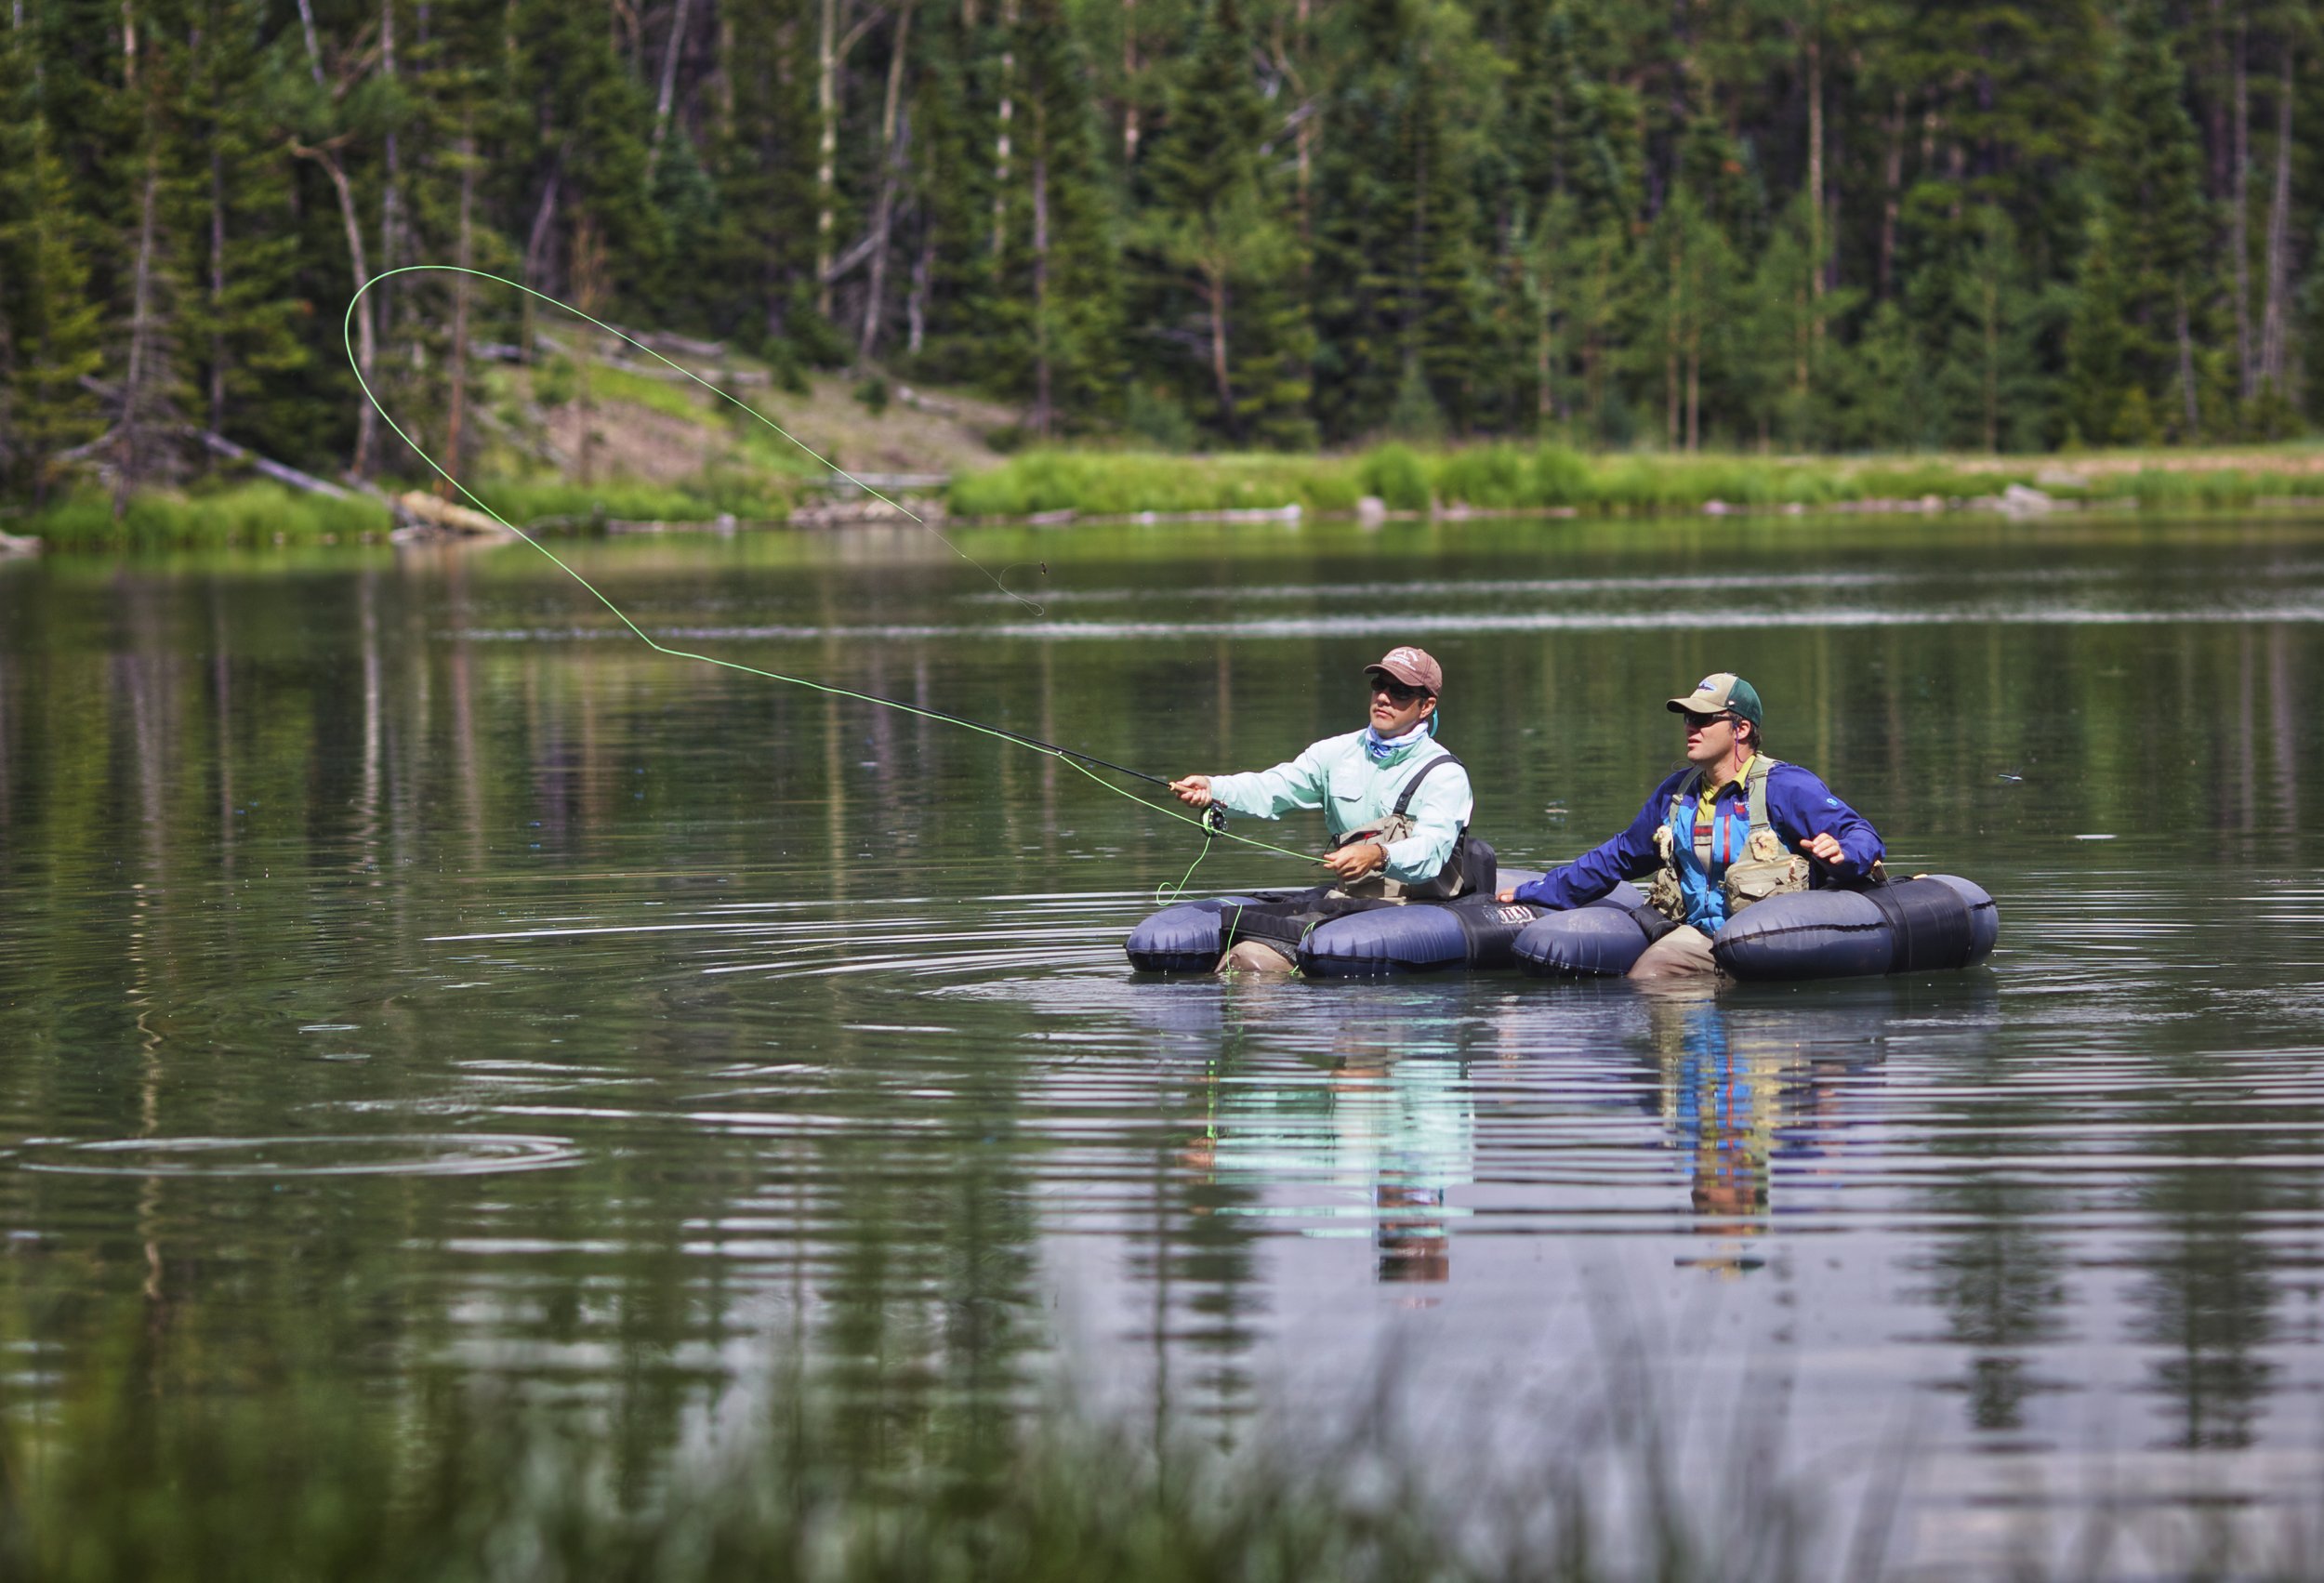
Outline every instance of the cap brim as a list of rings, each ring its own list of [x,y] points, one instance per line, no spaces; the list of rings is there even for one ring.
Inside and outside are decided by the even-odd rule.
[[[1376,664],[1366,666],[1364,673],[1367,679],[1381,676],[1385,676],[1404,685],[1418,688],[1425,692],[1433,692],[1427,681],[1416,675],[1411,675],[1385,666]]]

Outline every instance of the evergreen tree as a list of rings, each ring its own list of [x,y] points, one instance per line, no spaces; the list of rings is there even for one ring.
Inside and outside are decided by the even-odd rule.
[[[271,122],[269,99],[246,89],[267,73],[269,62],[259,46],[267,9],[259,0],[204,0],[194,30],[187,93],[197,212],[188,216],[191,244],[182,320],[185,344],[197,383],[192,410],[204,424],[269,455],[302,455],[313,425],[290,376],[309,366],[311,352],[297,336],[297,236],[273,222],[290,202],[291,177]]]
[[[1022,171],[1024,225],[1010,229],[999,264],[999,295],[1019,330],[1015,345],[1003,350],[1001,388],[1031,402],[1029,425],[1038,435],[1089,427],[1114,412],[1119,385],[1119,264],[1112,202],[1096,156],[1094,110],[1084,57],[1064,20],[1062,0],[1023,0],[1014,51],[1021,73],[1025,148]]]
[[[2113,287],[2126,320],[2121,371],[2182,438],[2195,439],[2200,396],[2194,337],[2208,331],[2206,283],[2199,266],[2211,237],[2202,189],[2201,152],[2185,99],[2185,76],[2154,0],[2141,0],[2132,7],[2110,76],[2097,176],[2117,278]]]
[[[1187,409],[1201,415],[1207,432],[1227,442],[1297,449],[1314,442],[1306,367],[1312,349],[1301,286],[1305,259],[1291,214],[1259,156],[1267,129],[1266,109],[1249,65],[1254,46],[1235,0],[1214,0],[1169,97],[1168,114],[1146,154],[1150,202],[1134,235],[1135,247],[1153,263],[1154,287],[1142,301],[1142,319],[1178,357],[1169,362],[1183,370],[1172,383]]]
[[[1433,399],[1463,423],[1477,400],[1473,378],[1486,324],[1473,186],[1473,141],[1459,107],[1478,105],[1489,69],[1459,10],[1421,0],[1361,0],[1339,15],[1340,73],[1330,91],[1328,117],[1335,133],[1323,180],[1323,214],[1317,240],[1318,417],[1327,437],[1353,438],[1382,423],[1415,368]]]
[[[103,370],[103,316],[94,295],[88,258],[94,238],[49,127],[33,68],[32,39],[11,34],[4,60],[0,174],[0,336],[7,351],[5,421],[0,457],[8,484],[42,501],[60,481],[59,457],[99,437],[104,427],[102,411],[86,384]]]

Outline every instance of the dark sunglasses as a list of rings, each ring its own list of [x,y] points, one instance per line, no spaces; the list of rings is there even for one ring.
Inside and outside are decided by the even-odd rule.
[[[1370,691],[1373,695],[1385,695],[1393,702],[1400,706],[1408,705],[1429,695],[1426,690],[1392,680],[1377,679],[1372,682]]]
[[[1712,726],[1722,721],[1732,721],[1736,718],[1731,712],[1720,712],[1708,715],[1685,712],[1683,717],[1689,729],[1708,730]]]

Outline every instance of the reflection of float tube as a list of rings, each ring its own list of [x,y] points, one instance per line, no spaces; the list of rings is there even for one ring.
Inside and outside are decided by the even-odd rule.
[[[1273,892],[1175,904],[1149,917],[1132,930],[1124,947],[1132,966],[1142,971],[1182,973],[1212,971],[1228,946],[1242,939],[1262,939],[1295,956],[1301,971],[1312,978],[1377,977],[1465,968],[1507,968],[1519,933],[1540,916],[1539,909],[1521,904],[1501,904],[1486,890],[1448,901],[1421,900],[1372,905],[1320,903],[1320,892]],[[1505,886],[1537,877],[1528,871],[1502,871],[1498,879]],[[1317,919],[1303,908],[1325,905],[1326,915]]]
[[[1722,970],[1745,980],[1802,980],[1962,969],[1989,956],[1998,936],[1998,912],[1989,894],[1969,881],[1949,876],[1927,876],[1863,890],[1814,890],[1770,897],[1739,913],[1716,935],[1711,948]],[[1622,886],[1615,894],[1583,908],[1549,914],[1522,931],[1514,944],[1515,961],[1528,972],[1550,977],[1601,977],[1626,974],[1647,946],[1653,918],[1621,898]]]

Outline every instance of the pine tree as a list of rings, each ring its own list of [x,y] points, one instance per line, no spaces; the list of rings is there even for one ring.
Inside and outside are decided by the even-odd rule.
[[[2202,191],[2200,150],[2185,99],[2185,76],[2154,0],[2138,0],[2129,14],[2110,77],[2097,176],[2108,232],[2119,302],[2126,320],[2121,373],[2146,393],[2146,402],[2186,440],[2196,438],[2200,399],[2194,339],[2199,330],[2208,333],[2208,286],[2199,265],[2212,235]]]
[[[274,222],[289,203],[291,179],[265,98],[246,90],[269,67],[258,43],[266,7],[257,0],[203,0],[193,31],[185,99],[198,169],[194,178],[196,212],[188,217],[192,244],[181,316],[187,358],[196,376],[192,410],[203,424],[269,455],[290,456],[305,454],[315,426],[290,376],[307,369],[311,356],[297,336],[297,237]]]
[[[1353,438],[1382,423],[1415,368],[1434,400],[1460,425],[1480,402],[1474,374],[1486,356],[1485,269],[1479,255],[1473,177],[1474,139],[1462,112],[1481,105],[1490,67],[1459,11],[1416,0],[1360,0],[1339,15],[1340,73],[1328,98],[1334,139],[1325,170],[1315,270],[1320,421],[1327,437]]]
[[[1003,279],[1022,294],[1028,336],[1024,349],[1036,433],[1092,427],[1116,411],[1119,384],[1119,256],[1113,203],[1097,152],[1095,108],[1085,58],[1065,21],[1063,0],[1023,0],[1018,51],[1023,99],[1027,211],[1023,245],[1005,260],[1017,268]]]
[[[2127,320],[2125,296],[2109,217],[2102,212],[2092,218],[2067,335],[2067,370],[2064,399],[2069,442],[2100,445],[2117,442],[2125,433],[2121,419],[2133,334]]]
[[[1254,46],[1235,0],[1214,0],[1169,96],[1168,114],[1146,154],[1150,199],[1133,244],[1151,263],[1153,285],[1141,303],[1142,319],[1183,353],[1174,389],[1188,410],[1202,414],[1208,433],[1231,443],[1300,448],[1314,442],[1306,369],[1312,350],[1301,285],[1305,261],[1290,212],[1260,162],[1267,112],[1249,67]]]

